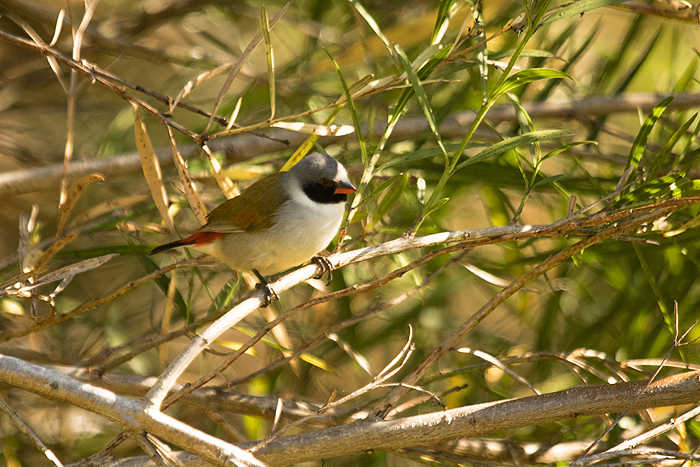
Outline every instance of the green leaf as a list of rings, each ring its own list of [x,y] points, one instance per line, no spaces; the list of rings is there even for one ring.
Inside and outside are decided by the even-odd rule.
[[[401,69],[399,62],[395,56],[394,51],[389,40],[387,38],[383,33],[374,19],[358,0],[349,0],[351,4],[364,20],[365,20],[372,30],[382,42],[395,62],[398,69]]]
[[[566,72],[577,63],[584,53],[588,50],[599,30],[602,19],[600,17],[586,38],[576,50],[571,54],[567,56],[566,63],[561,67],[561,71]],[[548,81],[534,99],[536,101],[544,101],[552,94],[552,90],[561,82],[553,81]]]
[[[494,92],[490,99],[491,103],[499,97],[508,92],[520,86],[536,81],[544,79],[570,79],[575,81],[571,76],[558,70],[540,68],[528,69],[517,72],[507,78]]]
[[[266,56],[270,96],[270,103],[271,113],[270,120],[274,119],[276,107],[276,89],[274,67],[274,56],[271,42],[268,17],[264,5],[261,5],[260,16],[260,22],[266,50]]]
[[[655,177],[664,161],[669,157],[671,151],[681,137],[685,135],[688,129],[692,124],[698,115],[698,113],[696,113],[676,130],[658,154],[653,158],[649,168],[646,172],[648,176]]]
[[[543,179],[536,182],[533,186],[533,188],[545,185],[550,184],[565,177],[565,175],[563,174],[558,174],[556,175],[547,177]]]
[[[620,3],[624,3],[625,0],[579,0],[581,1],[567,3],[566,5],[543,20],[543,25],[549,24],[558,21],[574,16],[579,16],[586,12],[602,7]]]
[[[431,38],[431,44],[436,44],[441,41],[449,25],[450,16],[450,12],[456,0],[442,0],[436,17],[436,21]]]
[[[543,131],[533,132],[527,134],[507,139],[493,145],[474,156],[459,164],[455,169],[455,171],[459,170],[465,167],[503,153],[514,148],[540,141],[566,137],[571,136],[572,133],[561,130],[547,130]]]
[[[538,58],[544,58],[564,60],[564,59],[553,54],[549,51],[540,49],[528,49],[523,51],[520,55],[520,57]],[[495,61],[500,60],[504,58],[509,57],[515,52],[512,48],[508,50],[503,50],[499,52],[489,53],[489,58]]]
[[[184,319],[188,316],[188,307],[179,291],[176,289],[174,297],[174,305],[178,313],[178,317]],[[137,257],[144,268],[149,274],[159,269],[159,267],[149,256],[143,255],[138,255]],[[167,298],[170,280],[167,276],[163,275],[153,279],[155,283]]]
[[[353,101],[351,92],[342,74],[338,65],[329,52],[324,49],[326,53],[331,61],[337,72],[343,88],[351,115],[357,136],[362,156],[363,164],[366,165],[367,161],[367,151],[362,132],[359,116],[354,101]]]
[[[424,89],[420,80],[404,52],[398,44],[394,44],[397,54],[401,61],[406,72],[412,87],[416,95],[434,136],[445,157],[448,156],[442,141],[429,99]]]
[[[432,213],[443,207],[449,200],[449,198],[442,198],[434,203],[430,208],[426,209],[424,213],[423,212],[423,217],[426,218]]]
[[[595,145],[599,144],[595,141],[578,141],[570,143],[564,145],[551,151],[543,156],[539,161],[544,161],[569,149],[576,146],[584,144],[591,144]]]
[[[668,105],[673,100],[673,96],[669,96],[656,106],[645,120],[632,145],[625,168],[625,170],[632,165],[636,168],[641,158],[645,148],[648,137],[653,127],[658,119],[663,113]]]
[[[370,195],[363,199],[362,203],[366,203],[377,197],[382,193],[399,178],[403,176],[403,174],[398,174],[385,181],[374,190]]]
[[[238,280],[234,279],[230,279],[222,288],[215,298],[211,305],[210,305],[208,314],[211,314],[221,309],[226,308],[232,304],[234,300],[235,296],[237,290]]]
[[[615,88],[613,92],[615,94],[621,94],[626,91],[632,81],[648,58],[650,57],[651,50],[659,43],[658,39],[663,29],[659,28],[653,37],[648,41],[646,46],[639,55],[632,67],[630,67]]]
[[[397,178],[379,204],[374,212],[372,212],[364,228],[364,233],[366,234],[372,230],[375,226],[399,200],[408,182],[408,174],[403,174]]]
[[[351,219],[349,223],[351,224],[356,223],[367,218],[368,216],[368,211],[356,210]]]
[[[486,39],[485,27],[483,23],[483,14],[481,4],[478,4],[474,10],[474,27],[479,33],[476,37],[476,39],[480,45],[477,46],[477,61],[479,66],[478,68],[482,89],[482,103],[486,103],[488,99],[488,67],[487,63],[488,59],[488,51]]]
[[[643,205],[663,199],[676,198],[680,198],[690,196],[697,196],[700,192],[700,181],[687,179],[683,174],[672,174],[649,181],[645,183],[629,193],[621,197],[613,206],[618,207],[622,206],[629,207]]]
[[[387,168],[421,160],[438,156],[443,154],[442,148],[436,147],[432,147],[412,152],[401,156],[396,157],[387,162],[376,169],[376,174]],[[457,143],[448,144],[443,147],[449,152],[457,151],[461,145]],[[473,143],[467,145],[465,149],[487,146],[487,143]]]

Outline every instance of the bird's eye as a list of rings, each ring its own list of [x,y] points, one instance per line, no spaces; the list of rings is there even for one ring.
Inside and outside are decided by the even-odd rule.
[[[330,185],[330,181],[329,179],[324,177],[325,178],[321,178],[320,182],[323,186],[327,186]]]

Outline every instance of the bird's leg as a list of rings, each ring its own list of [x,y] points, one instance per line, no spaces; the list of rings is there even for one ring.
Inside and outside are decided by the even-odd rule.
[[[255,285],[256,290],[265,290],[265,297],[260,307],[268,307],[273,300],[279,300],[279,296],[277,294],[270,286],[268,282],[257,270],[253,269],[253,273],[256,275],[260,282]]]
[[[327,285],[331,284],[333,266],[327,257],[329,253],[325,250],[316,254],[312,259],[312,261],[318,264],[321,269],[321,272],[317,274],[314,278],[318,279],[322,278],[324,274],[328,273],[328,278],[326,284]]]

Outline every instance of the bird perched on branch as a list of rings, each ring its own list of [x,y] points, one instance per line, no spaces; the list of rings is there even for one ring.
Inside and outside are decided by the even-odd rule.
[[[260,179],[251,185],[238,196],[224,202],[207,215],[207,222],[195,233],[183,239],[156,247],[150,252],[153,254],[181,246],[187,246],[216,258],[228,265],[233,271],[248,270],[256,274],[261,283],[257,286],[267,289],[267,302],[276,297],[264,277],[281,272],[304,263],[326,248],[337,232],[343,217],[347,195],[356,191],[343,166],[326,154],[314,153],[305,157],[288,171],[271,174]]]

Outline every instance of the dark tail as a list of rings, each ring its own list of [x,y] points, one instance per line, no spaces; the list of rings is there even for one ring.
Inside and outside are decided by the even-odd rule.
[[[149,255],[157,254],[158,253],[175,248],[186,245],[194,243],[193,241],[188,241],[188,238],[179,240],[158,246],[152,249]]]
[[[162,245],[155,247],[149,254],[151,255],[182,246],[192,245],[197,246],[207,245],[208,244],[223,237],[226,233],[220,232],[199,231],[183,239]]]

